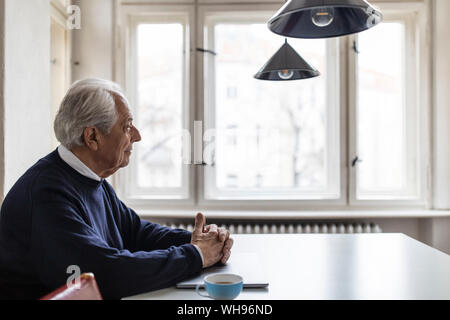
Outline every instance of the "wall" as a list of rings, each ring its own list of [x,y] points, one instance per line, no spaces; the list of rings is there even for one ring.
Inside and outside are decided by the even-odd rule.
[[[434,173],[433,186],[434,190],[433,199],[435,209],[450,209],[450,108],[450,43],[448,33],[450,29],[448,22],[450,14],[450,1],[446,0],[436,0],[434,7],[434,78],[434,129],[433,133],[434,137],[434,146],[433,161]]]
[[[433,44],[434,48],[433,61],[433,80],[434,84],[433,101],[433,181],[433,208],[440,210],[450,209],[450,59],[450,43],[448,40],[448,32],[450,29],[448,25],[448,18],[450,15],[450,1],[446,0],[435,0],[433,3]],[[424,242],[438,249],[450,254],[450,218],[440,218],[422,222],[423,228]]]
[[[75,64],[72,71],[72,80],[74,81],[90,77],[97,77],[112,80],[114,67],[113,64],[113,0],[78,0],[73,2],[81,8],[81,29],[73,31],[73,47],[72,56]]]
[[[49,87],[50,71],[50,13],[48,0],[4,0],[2,4],[1,24],[2,32],[2,72],[0,80],[3,94],[1,100],[4,150],[1,154],[3,165],[4,180],[2,184],[4,191],[0,196],[1,200],[18,178],[23,174],[25,170],[50,151],[51,142],[50,129],[50,91]]]
[[[5,173],[4,140],[5,135],[4,128],[4,113],[5,109],[4,100],[4,68],[5,70],[4,57],[5,28],[5,5],[4,1],[0,1],[0,201],[2,201],[4,197],[4,183]]]

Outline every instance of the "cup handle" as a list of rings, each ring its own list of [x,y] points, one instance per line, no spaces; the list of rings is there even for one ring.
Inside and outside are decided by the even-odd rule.
[[[210,298],[211,300],[211,297],[207,294],[202,294],[200,291],[201,284],[198,284],[195,289],[196,293],[201,296],[204,297]]]

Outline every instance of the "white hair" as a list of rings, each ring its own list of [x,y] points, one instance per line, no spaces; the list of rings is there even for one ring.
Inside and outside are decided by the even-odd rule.
[[[68,91],[61,104],[54,122],[54,129],[56,137],[61,144],[70,150],[72,148],[76,146],[84,146],[83,132],[88,127],[96,127],[104,134],[109,134],[117,119],[117,115],[115,99],[118,98],[128,107],[128,101],[124,95],[122,89],[115,83],[105,80],[96,78],[92,78],[75,82]]]

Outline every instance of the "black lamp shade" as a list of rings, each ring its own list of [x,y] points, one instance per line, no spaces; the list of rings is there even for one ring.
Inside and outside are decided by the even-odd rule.
[[[254,77],[260,80],[282,81],[308,79],[319,76],[320,72],[306,62],[286,41],[285,43],[271,58]],[[288,79],[280,77],[279,73],[284,71],[284,72],[288,73],[292,72],[292,76]]]
[[[382,21],[382,15],[380,11],[364,0],[289,0],[268,22],[269,29],[275,33],[287,37],[312,39],[317,38],[326,38],[342,36],[356,33],[364,31],[376,25]],[[329,25],[320,27],[313,23],[312,15],[314,10],[321,8],[333,10],[333,20]]]

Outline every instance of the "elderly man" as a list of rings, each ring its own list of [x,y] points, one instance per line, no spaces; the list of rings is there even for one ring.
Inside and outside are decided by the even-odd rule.
[[[194,232],[165,227],[141,220],[135,212],[120,201],[111,186],[105,179],[129,164],[134,143],[142,140],[139,131],[134,127],[127,100],[118,86],[111,82],[98,79],[87,79],[76,83],[71,87],[63,101],[55,120],[54,129],[61,146],[56,150],[40,160],[21,177],[6,196],[1,209],[0,222],[0,288],[3,298],[16,299],[36,299],[67,283],[69,266],[78,266],[82,272],[91,272],[95,274],[102,296],[107,299],[114,299],[171,286],[184,279],[199,273],[203,268],[228,261],[233,241],[228,232],[213,225],[205,226],[205,217],[200,213],[196,215]]]

